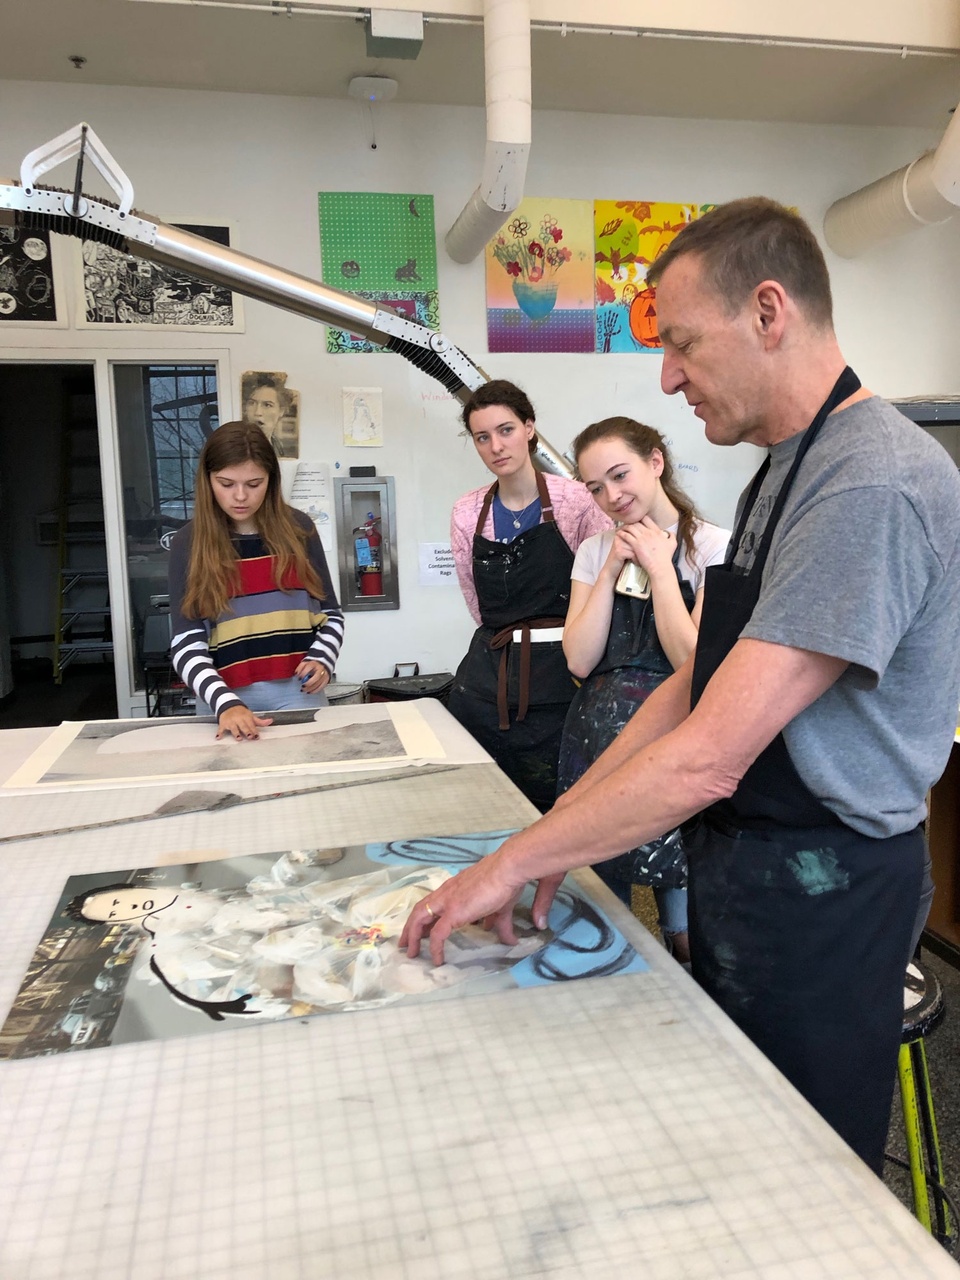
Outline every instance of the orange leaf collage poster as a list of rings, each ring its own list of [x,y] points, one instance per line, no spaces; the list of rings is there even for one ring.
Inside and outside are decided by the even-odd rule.
[[[657,327],[655,290],[646,286],[647,269],[686,225],[714,206],[657,202],[598,200],[594,204],[595,323],[595,350],[599,353],[631,353],[662,350]]]

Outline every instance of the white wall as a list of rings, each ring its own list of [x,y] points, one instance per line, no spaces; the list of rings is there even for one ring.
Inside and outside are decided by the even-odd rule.
[[[83,118],[93,126],[134,182],[137,206],[167,221],[230,222],[236,247],[319,279],[317,193],[321,190],[411,191],[434,194],[439,241],[479,179],[484,133],[482,110],[392,104],[377,109],[378,150],[370,151],[364,109],[354,102],[0,81],[0,174],[17,174],[23,154]],[[468,444],[458,437],[457,404],[434,382],[391,354],[328,356],[322,327],[248,300],[244,335],[151,335],[153,347],[230,347],[233,376],[224,409],[238,414],[238,375],[247,368],[284,369],[302,397],[301,456],[342,464],[373,462],[397,481],[401,606],[399,613],[351,614],[339,677],[349,681],[390,673],[396,660],[419,660],[422,670],[454,669],[472,628],[456,589],[417,586],[417,543],[446,540],[449,508],[456,495],[487,478]],[[540,196],[630,198],[709,202],[762,192],[796,206],[818,228],[832,200],[906,162],[938,138],[918,130],[831,128],[536,113],[527,191]],[[658,355],[489,355],[486,350],[483,265],[450,263],[440,251],[441,328],[492,376],[512,377],[529,391],[544,435],[561,450],[585,423],[623,411],[663,427],[671,438],[690,490],[710,518],[729,524],[735,496],[755,464],[756,450],[709,447],[684,403],[660,395]],[[865,383],[887,396],[960,392],[957,338],[960,316],[960,220],[902,239],[891,250],[850,262],[831,260],[840,341]],[[383,386],[386,442],[382,451],[342,448],[340,388],[344,385]],[[0,341],[34,348],[53,360],[63,348],[102,347],[107,340],[99,332],[3,330]],[[115,350],[145,346],[145,334],[109,335]],[[67,185],[67,170],[47,180]]]

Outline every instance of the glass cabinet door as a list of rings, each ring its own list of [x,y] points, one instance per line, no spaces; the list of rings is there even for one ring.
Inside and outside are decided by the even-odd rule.
[[[131,649],[135,691],[149,689],[150,676],[164,665],[170,637],[167,603],[168,548],[173,535],[192,517],[195,471],[203,443],[219,423],[216,364],[158,363],[113,364],[127,570],[129,583]],[[156,713],[148,696],[148,713]]]

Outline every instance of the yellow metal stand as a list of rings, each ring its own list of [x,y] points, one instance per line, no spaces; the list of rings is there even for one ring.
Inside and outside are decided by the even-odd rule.
[[[944,1175],[925,1048],[925,1037],[939,1022],[943,1014],[943,990],[935,973],[915,960],[909,966],[905,988],[905,1008],[903,1038],[899,1053],[898,1073],[905,1131],[905,1136],[915,1215],[923,1226],[952,1252],[956,1246],[958,1224],[944,1188]]]

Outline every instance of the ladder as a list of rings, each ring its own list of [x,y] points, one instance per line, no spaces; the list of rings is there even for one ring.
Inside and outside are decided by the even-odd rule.
[[[86,381],[68,378],[64,381],[58,508],[58,569],[56,587],[56,624],[53,661],[54,681],[62,684],[64,670],[76,659],[92,655],[112,655],[113,649],[106,558],[106,547],[94,392]]]

